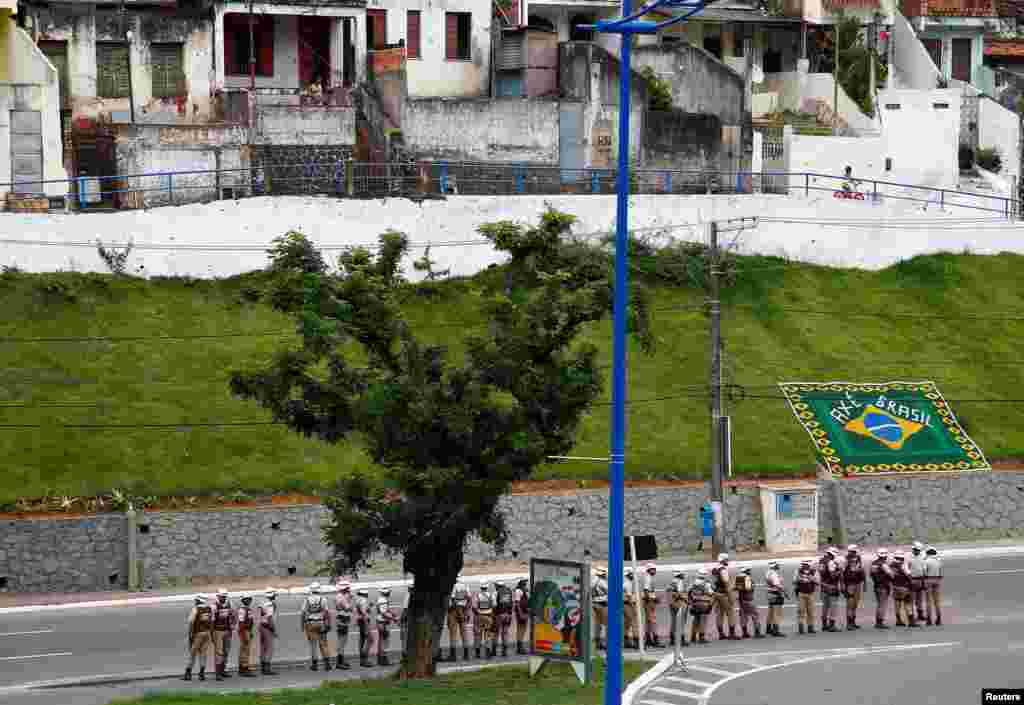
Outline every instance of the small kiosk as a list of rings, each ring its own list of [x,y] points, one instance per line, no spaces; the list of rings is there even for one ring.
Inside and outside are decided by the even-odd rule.
[[[807,551],[816,551],[818,546],[818,489],[816,485],[804,483],[784,486],[759,486],[765,531],[765,547],[768,552]]]

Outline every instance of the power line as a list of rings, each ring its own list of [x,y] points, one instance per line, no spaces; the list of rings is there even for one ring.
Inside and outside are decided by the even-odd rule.
[[[776,310],[813,315],[824,315],[840,317],[898,318],[903,319],[952,320],[958,321],[969,320],[1004,321],[1019,321],[1024,320],[1024,314],[1005,316],[988,316],[967,314],[953,315],[901,312],[859,312],[800,308],[785,306],[775,306],[771,304],[765,304],[768,308]],[[735,308],[762,308],[756,304],[730,304]]]

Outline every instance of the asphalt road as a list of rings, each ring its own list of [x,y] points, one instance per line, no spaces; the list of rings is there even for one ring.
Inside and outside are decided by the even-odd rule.
[[[862,655],[820,664],[796,664],[743,676],[714,691],[710,703],[777,703],[781,693],[790,693],[789,705],[819,703],[825,693],[831,704],[891,702],[894,693],[914,693],[913,702],[962,703],[978,700],[981,687],[1024,686],[1024,669],[1017,668],[1024,642],[1021,586],[1024,582],[1024,555],[947,559],[945,565],[943,628],[895,629],[883,632],[872,629],[873,598],[868,596],[860,622],[866,626],[861,631],[800,637],[792,635],[794,610],[787,605],[785,630],[790,638],[717,642],[685,650],[688,656],[705,659],[769,651],[822,650],[854,647],[955,642],[957,646]],[[131,684],[33,691],[21,690],[27,683],[95,677],[125,678],[180,673],[184,665],[185,619],[190,605],[179,603],[125,607],[87,608],[0,614],[0,701],[41,705],[106,703],[112,698],[167,688],[248,689],[294,685],[313,686],[324,676],[297,668],[284,671],[278,678],[234,678],[225,682],[187,683],[167,678]],[[295,662],[308,659],[308,646],[299,633],[300,596],[279,596],[283,620],[275,659]],[[365,677],[385,669],[355,669],[347,672],[331,671],[331,678]],[[399,587],[392,591],[393,604],[401,604],[405,591]],[[782,561],[787,579],[797,565],[792,561]],[[663,605],[659,619],[662,629],[667,629],[667,610]],[[664,588],[672,575],[659,573],[658,584]],[[353,655],[356,645],[350,636],[348,652]],[[392,648],[398,648],[397,629],[392,638]],[[755,569],[755,578],[763,579],[763,569]],[[918,690],[903,690],[906,682]]]

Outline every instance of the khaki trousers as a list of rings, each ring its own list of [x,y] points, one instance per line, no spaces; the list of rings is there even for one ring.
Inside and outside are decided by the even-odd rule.
[[[636,607],[635,603],[629,602],[625,602],[623,611],[624,621],[624,634],[626,639],[634,639],[638,638],[637,627],[637,623]]]
[[[813,627],[816,619],[815,612],[815,593],[798,593],[798,623],[809,627]]]
[[[527,640],[528,636],[528,629],[529,623],[528,618],[516,619],[516,638],[517,642],[523,642]],[[604,613],[607,613],[606,608]]]
[[[708,618],[708,614],[692,614],[691,633],[691,642],[697,642],[698,640],[705,639],[705,626]]]
[[[657,635],[657,602],[653,599],[646,599],[643,603],[643,607],[645,623],[645,639],[654,639]]]
[[[190,671],[195,664],[198,655],[200,670],[205,672],[208,660],[211,642],[211,633],[208,631],[199,631],[192,638],[189,647],[189,658],[187,662],[187,667]]]
[[[318,659],[317,652],[319,649],[320,658],[327,659],[331,658],[328,636],[327,632],[322,629],[322,625],[318,623],[310,623],[305,625],[304,631],[310,646],[310,651],[311,659],[314,660]]]
[[[261,663],[270,663],[274,653],[274,641],[276,636],[270,627],[261,625],[259,628],[260,642],[260,657]]]
[[[479,613],[474,621],[474,647],[479,648],[495,638],[494,619],[493,613]]]
[[[783,611],[782,606],[772,605],[768,607],[767,624],[780,625],[783,617]]]
[[[719,632],[723,632],[726,618],[731,632],[736,630],[736,602],[734,594],[730,591],[723,593],[715,592],[713,596],[714,605],[716,616],[716,624]]]
[[[915,612],[918,619],[919,619],[925,616],[925,612],[926,590],[922,581],[918,580],[914,580],[914,586],[911,591]]]
[[[239,639],[238,666],[239,672],[248,671],[251,667],[252,663],[254,640],[255,642],[253,630],[244,629],[239,631]]]
[[[469,647],[468,627],[466,623],[464,608],[459,607],[449,608],[447,615],[447,624],[449,632],[449,647],[454,649],[458,641],[464,649]]]
[[[822,620],[834,621],[835,615],[839,604],[840,594],[832,594],[822,591],[821,595],[822,603]]]
[[[941,611],[941,585],[938,581],[927,584],[926,591],[926,616],[928,620],[933,620],[933,609],[934,611],[934,619],[941,621],[942,616]]]
[[[876,623],[884,623],[888,612],[888,608],[892,594],[891,587],[879,587],[875,586],[876,608]]]
[[[218,670],[226,667],[227,653],[227,648],[229,644],[229,636],[227,631],[213,630],[214,657],[215,665]]]
[[[857,612],[861,604],[863,596],[863,584],[858,584],[846,588],[846,612],[848,624],[856,619]]]
[[[896,623],[900,625],[912,624],[916,623],[916,617],[914,611],[913,599],[911,593],[905,589],[894,589],[893,593],[894,601],[894,607]]]
[[[745,602],[739,601],[739,616],[740,626],[742,630],[752,629],[759,632],[760,627],[758,609],[754,602]]]
[[[679,633],[685,641],[687,616],[688,610],[686,601],[674,601],[670,606],[670,645],[675,645],[677,637],[677,620],[679,623]]]

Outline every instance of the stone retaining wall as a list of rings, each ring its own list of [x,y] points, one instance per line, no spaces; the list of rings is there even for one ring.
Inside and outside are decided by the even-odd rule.
[[[818,482],[820,543],[904,544],[913,538],[928,541],[980,540],[1014,536],[1024,524],[1024,473],[996,472],[933,477],[881,478]],[[150,512],[138,517],[137,549],[143,584],[148,589],[184,585],[199,577],[265,577],[313,574],[316,564],[329,556],[319,531],[328,514],[321,505],[181,512]],[[127,518],[115,514],[81,518],[0,521],[0,591],[88,591],[127,588]],[[506,557],[523,559],[538,556],[585,560],[604,558],[607,550],[607,490],[582,490],[554,495],[513,495],[502,500],[511,532]],[[626,535],[654,534],[661,555],[696,553],[701,545],[699,508],[709,496],[705,485],[626,489]],[[732,549],[762,548],[764,538],[758,488],[753,485],[726,486],[726,544]],[[467,561],[495,558],[492,548],[474,539],[468,547]]]

